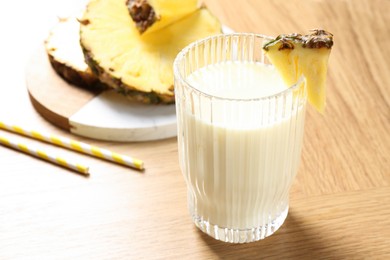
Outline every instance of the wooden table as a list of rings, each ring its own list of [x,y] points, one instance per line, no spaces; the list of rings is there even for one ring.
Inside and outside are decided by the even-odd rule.
[[[81,1],[7,1],[0,10],[1,37],[0,46],[0,71],[1,75],[0,118],[94,144],[144,159],[147,170],[143,173],[93,158],[45,145],[48,149],[81,159],[91,166],[91,176],[86,178],[9,149],[0,147],[0,259],[224,259],[390,259],[390,0],[291,0],[240,0],[209,0],[205,1],[222,22],[237,31],[256,32],[269,35],[293,32],[303,32],[316,27],[325,28],[334,34],[335,43],[329,63],[327,109],[323,116],[308,107],[302,161],[298,175],[291,191],[291,209],[286,222],[276,234],[262,241],[248,244],[227,244],[214,240],[198,231],[191,222],[186,205],[186,187],[179,169],[176,139],[139,143],[112,143],[72,136],[44,120],[33,108],[28,97],[24,80],[24,65],[44,37],[55,18],[55,12],[62,12],[77,5]],[[32,144],[38,142],[1,131],[0,134]]]

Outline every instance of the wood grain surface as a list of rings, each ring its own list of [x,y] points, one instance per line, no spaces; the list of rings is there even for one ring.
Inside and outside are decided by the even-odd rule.
[[[0,12],[3,39],[0,43],[0,72],[2,76],[0,100],[0,118],[33,128],[40,129],[90,143],[139,158],[144,159],[146,170],[142,173],[90,157],[74,153],[1,131],[0,134],[71,156],[90,165],[91,176],[86,178],[15,151],[0,147],[0,259],[390,259],[390,9],[390,1],[386,0],[240,0],[208,0],[204,1],[222,22],[236,31],[260,33],[275,36],[281,33],[299,32],[304,33],[309,29],[321,27],[333,33],[335,42],[329,62],[327,107],[324,116],[309,107],[307,111],[302,163],[291,191],[290,213],[284,225],[272,236],[262,241],[248,244],[234,245],[216,241],[197,230],[191,222],[186,205],[186,187],[178,165],[177,143],[175,138],[160,141],[137,143],[120,143],[106,142],[73,136],[48,122],[35,111],[30,102],[24,81],[24,66],[36,48],[41,44],[49,29],[56,19],[56,13],[76,9],[82,1],[21,0],[7,2]],[[24,19],[15,19],[16,14]]]

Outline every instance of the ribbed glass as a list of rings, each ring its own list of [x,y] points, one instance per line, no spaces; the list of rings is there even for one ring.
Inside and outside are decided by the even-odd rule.
[[[178,128],[178,147],[180,166],[188,188],[188,204],[190,213],[194,222],[202,231],[219,240],[235,243],[242,243],[260,240],[274,233],[283,223],[288,214],[289,191],[298,169],[300,158],[303,135],[306,100],[305,80],[302,79],[282,92],[269,96],[258,98],[225,98],[221,95],[210,95],[190,85],[187,79],[191,74],[208,65],[232,62],[240,64],[253,63],[271,64],[264,55],[262,48],[263,44],[271,39],[261,35],[241,33],[215,36],[193,43],[179,53],[174,63],[175,88]],[[216,79],[216,84],[222,83],[222,94],[224,76]]]

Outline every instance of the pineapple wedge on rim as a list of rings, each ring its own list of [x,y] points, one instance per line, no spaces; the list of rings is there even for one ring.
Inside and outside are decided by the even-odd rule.
[[[219,20],[204,7],[199,9],[190,15],[158,31],[141,36],[130,16],[125,1],[121,0],[91,0],[88,4],[80,23],[80,42],[87,63],[102,82],[124,95],[130,100],[145,103],[174,103],[173,70],[173,61],[180,50],[195,40],[220,33],[222,29]]]
[[[141,33],[149,33],[163,28],[183,18],[196,11],[199,7],[198,0],[127,0],[126,3],[130,15],[133,21],[135,22],[137,30]]]
[[[328,63],[328,59],[333,45],[333,35],[325,30],[315,29],[311,34],[305,35],[295,34],[280,35],[263,46],[265,53],[268,58],[278,71],[287,85],[292,85],[298,80],[301,75],[305,75],[309,103],[315,107],[319,112],[323,113],[325,108],[326,98],[326,79]]]

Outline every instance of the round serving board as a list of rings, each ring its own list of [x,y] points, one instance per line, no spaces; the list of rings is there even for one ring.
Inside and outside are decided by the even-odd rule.
[[[35,109],[46,119],[53,124],[71,132],[77,135],[101,140],[116,141],[145,141],[162,139],[176,136],[176,122],[175,105],[152,105],[136,104],[129,101],[124,97],[117,93],[109,90],[103,91],[93,91],[77,87],[68,83],[56,74],[49,61],[44,46],[36,51],[28,63],[26,69],[26,81],[30,99]]]
[[[124,97],[119,94],[109,90],[101,91],[93,91],[77,87],[68,83],[59,76],[50,65],[46,52],[43,46],[35,52],[26,67],[26,81],[30,99],[35,109],[46,119],[53,124],[71,132],[77,135],[101,140],[114,141],[146,141],[163,139],[177,136],[175,105],[152,105],[136,104],[129,101]],[[230,33],[235,32],[230,28],[224,25],[222,29],[224,33]]]

